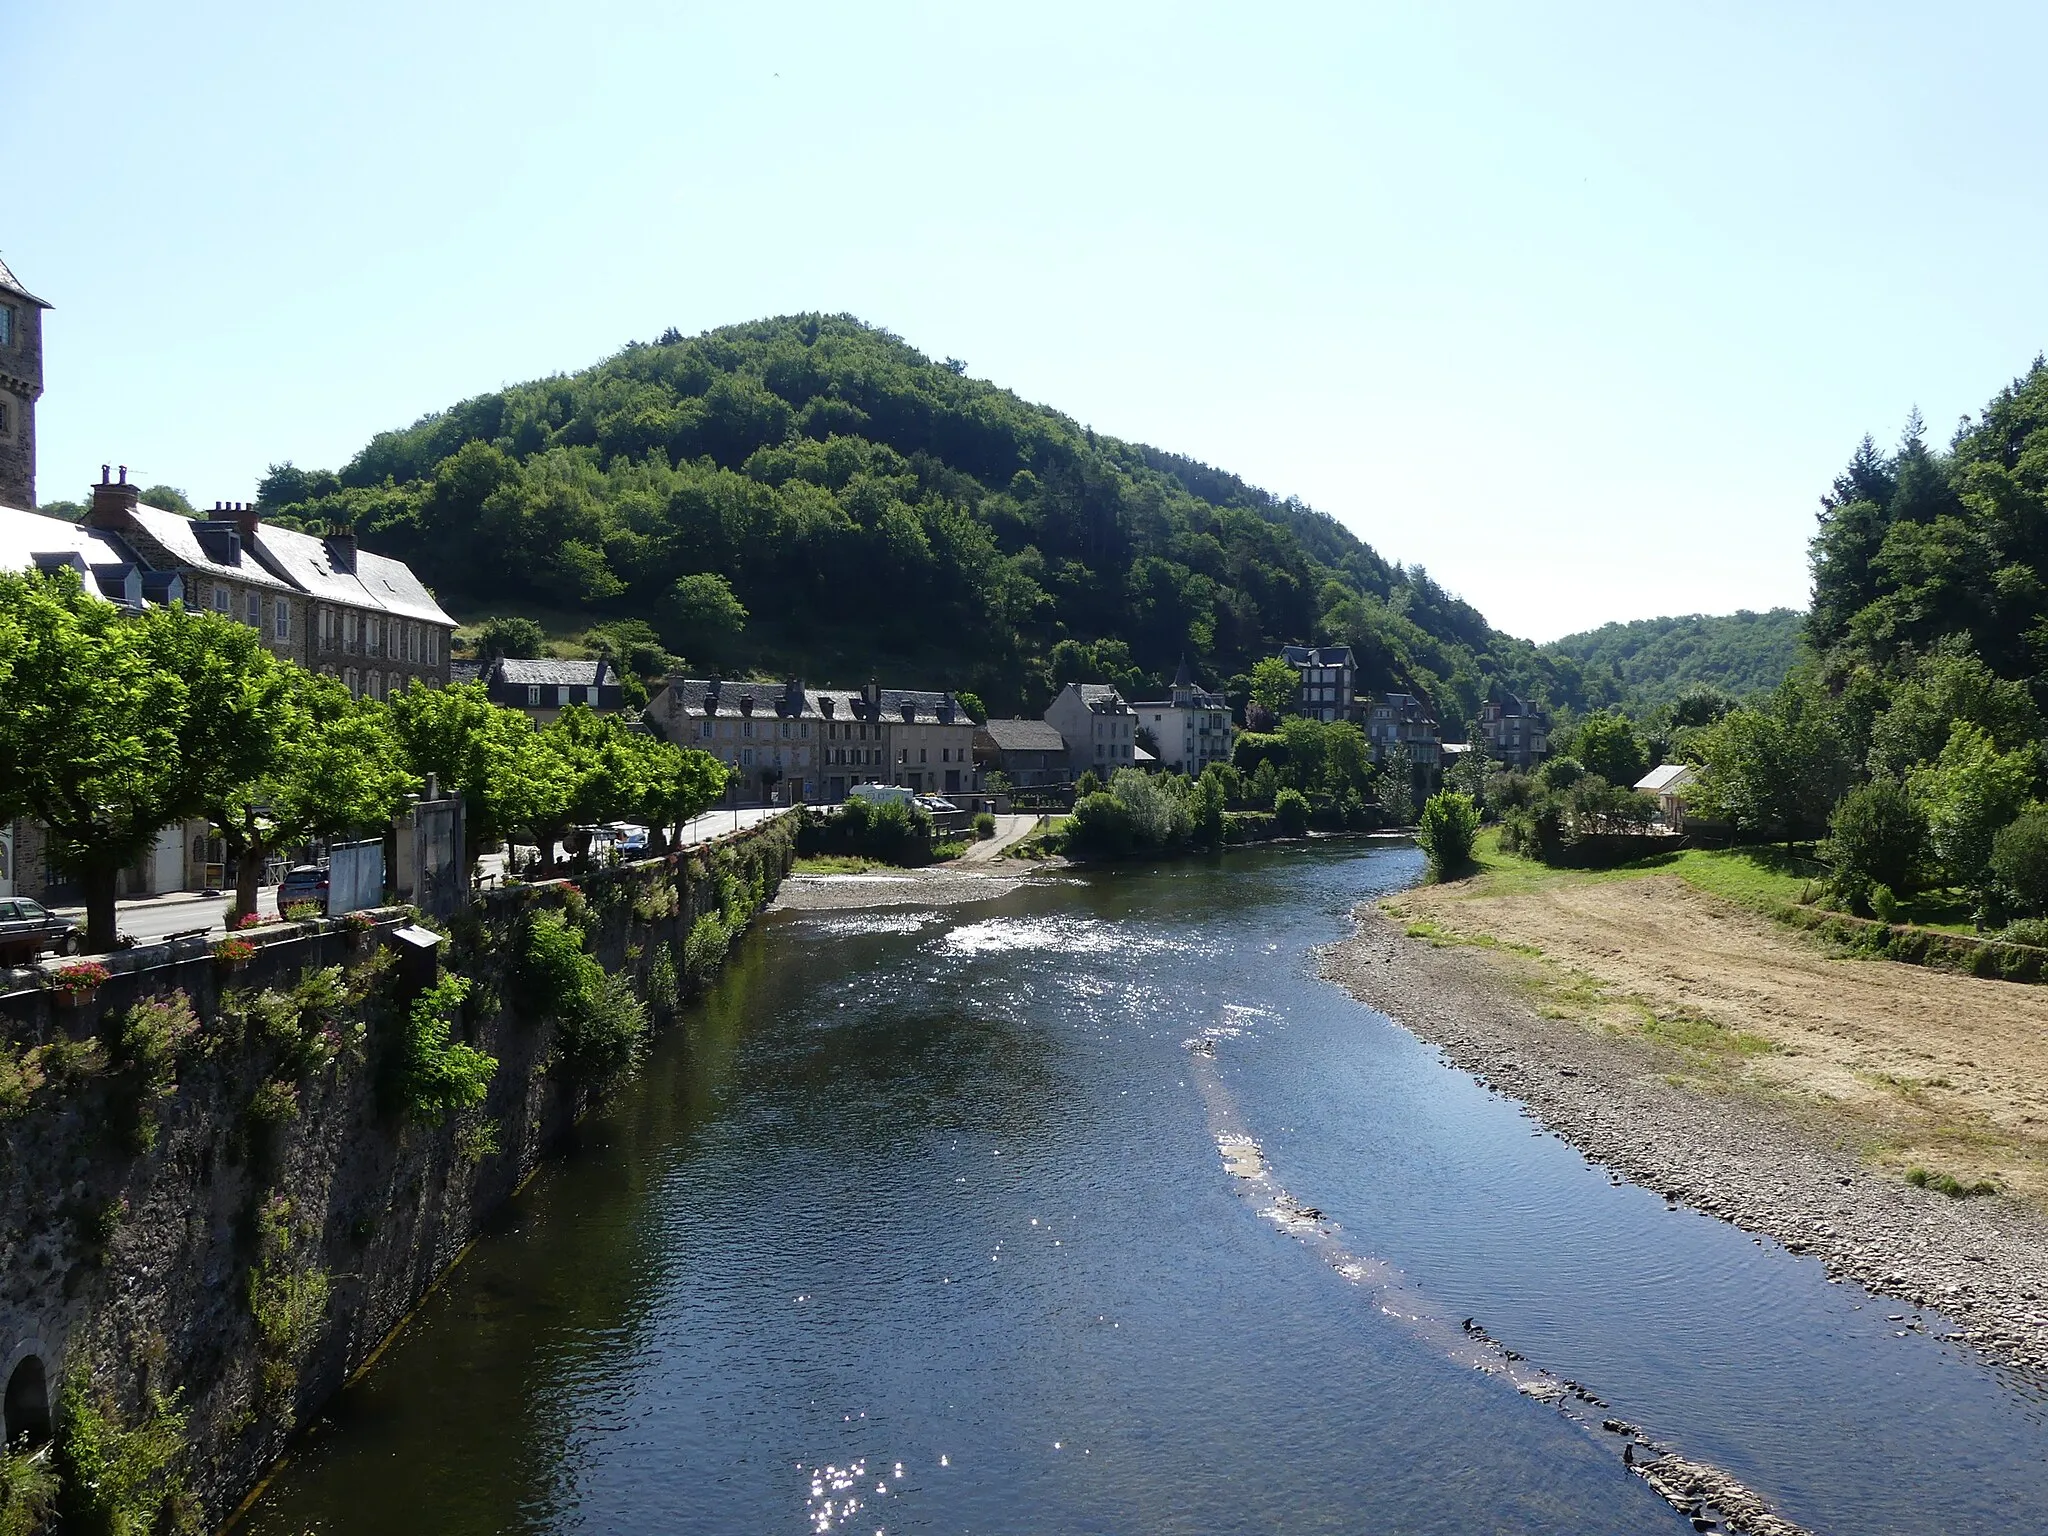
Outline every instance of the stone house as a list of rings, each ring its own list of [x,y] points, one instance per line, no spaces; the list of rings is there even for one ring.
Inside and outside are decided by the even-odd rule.
[[[83,525],[116,536],[150,568],[182,577],[186,606],[235,619],[257,629],[273,654],[343,681],[356,696],[384,699],[414,680],[436,687],[446,683],[454,621],[403,562],[360,550],[352,530],[336,529],[321,537],[266,523],[248,506],[215,507],[216,517],[199,520],[142,504],[123,467],[118,481],[104,468]]]
[[[799,678],[781,682],[734,682],[673,676],[649,702],[644,718],[656,733],[677,745],[709,751],[732,769],[728,803],[837,803],[858,783],[896,783],[924,793],[962,792],[974,788],[973,739],[977,724],[948,691],[882,689],[873,683],[863,690],[808,689]]]
[[[608,657],[593,659],[529,659],[494,657],[481,664],[476,674],[494,703],[524,711],[538,723],[549,723],[571,704],[579,704],[601,713],[617,713],[625,707],[622,684]]]
[[[1044,713],[1044,719],[1058,730],[1066,745],[1070,768],[1075,777],[1092,770],[1105,783],[1117,768],[1136,766],[1136,714],[1115,687],[1100,684],[1067,683]]]
[[[1540,762],[1548,753],[1548,716],[1512,693],[1504,693],[1487,701],[1482,707],[1478,722],[1480,735],[1492,757],[1514,768],[1526,770]]]
[[[1412,764],[1424,775],[1434,776],[1442,763],[1442,746],[1438,721],[1427,703],[1415,696],[1397,692],[1384,694],[1372,699],[1367,711],[1366,728],[1374,762],[1383,762],[1405,747]]]
[[[1028,788],[1069,783],[1073,778],[1066,742],[1056,727],[1041,718],[990,719],[975,732],[973,747],[976,763],[982,773],[1000,772],[1015,788]]]
[[[1148,730],[1157,745],[1157,766],[1196,779],[1211,762],[1229,762],[1235,737],[1225,696],[1201,688],[1183,657],[1166,699],[1132,703],[1139,730]]]
[[[1357,689],[1357,668],[1354,654],[1349,646],[1287,646],[1282,649],[1281,658],[1297,671],[1300,679],[1297,691],[1297,711],[1305,717],[1326,722],[1343,721],[1361,723],[1366,704]]]

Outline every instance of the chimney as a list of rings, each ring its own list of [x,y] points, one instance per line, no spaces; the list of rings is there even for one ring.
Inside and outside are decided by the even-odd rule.
[[[351,573],[355,572],[357,561],[357,545],[352,523],[329,523],[325,542],[333,565],[337,570]]]
[[[128,482],[126,465],[120,466],[118,482],[111,480],[111,467],[103,464],[101,481],[92,487],[91,505],[84,519],[85,526],[110,530],[120,530],[130,524],[139,500],[139,489]]]
[[[239,531],[244,548],[253,548],[261,514],[255,506],[245,503],[235,503],[233,517]]]

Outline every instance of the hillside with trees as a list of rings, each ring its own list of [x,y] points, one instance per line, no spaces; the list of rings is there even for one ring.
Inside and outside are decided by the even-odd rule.
[[[1671,704],[1690,688],[1708,687],[1740,699],[1776,688],[1801,658],[1805,616],[1793,609],[1777,608],[1762,613],[1745,610],[1724,616],[1688,615],[1609,624],[1545,644],[1543,654],[1578,667],[1581,696],[1587,705],[1618,704],[1639,715]]]
[[[800,315],[634,344],[588,370],[490,392],[375,438],[336,473],[276,465],[260,486],[266,513],[306,527],[351,522],[368,546],[406,560],[458,610],[499,612],[514,604],[657,641],[695,666],[853,683],[879,673],[975,691],[997,710],[1037,709],[1064,680],[1088,675],[1149,689],[1170,676],[1183,653],[1211,680],[1237,678],[1283,642],[1348,642],[1359,650],[1369,683],[1409,687],[1431,697],[1453,731],[1474,715],[1492,685],[1548,697],[1560,687],[1558,666],[1529,643],[1502,635],[1422,571],[1392,565],[1332,518],[1190,459],[1119,440],[921,354],[891,334],[844,316]]]

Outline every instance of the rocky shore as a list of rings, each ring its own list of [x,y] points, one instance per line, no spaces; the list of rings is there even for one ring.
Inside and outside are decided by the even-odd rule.
[[[1528,1106],[1533,1117],[1614,1173],[1820,1262],[1830,1277],[1900,1301],[1893,1326],[1966,1342],[2002,1365],[2048,1374],[2048,1220],[2020,1201],[2001,1198],[1957,1200],[1867,1168],[1826,1116],[1733,1093],[1708,1097],[1667,1083],[1654,1051],[1641,1042],[1541,1014],[1478,947],[1430,945],[1368,904],[1355,911],[1356,933],[1322,954],[1324,976],[1444,1051],[1449,1061]]]

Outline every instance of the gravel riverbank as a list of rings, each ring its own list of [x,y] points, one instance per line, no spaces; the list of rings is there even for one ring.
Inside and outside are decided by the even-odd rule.
[[[1957,1200],[1868,1169],[1825,1115],[1733,1093],[1709,1096],[1667,1083],[1656,1052],[1642,1042],[1541,1015],[1483,948],[1430,945],[1368,904],[1355,911],[1356,934],[1322,953],[1324,976],[1441,1049],[1452,1063],[1527,1105],[1535,1119],[1617,1174],[1823,1263],[1829,1276],[1902,1301],[1894,1326],[1966,1341],[2000,1364],[2048,1373],[2048,1218],[2010,1198]]]

